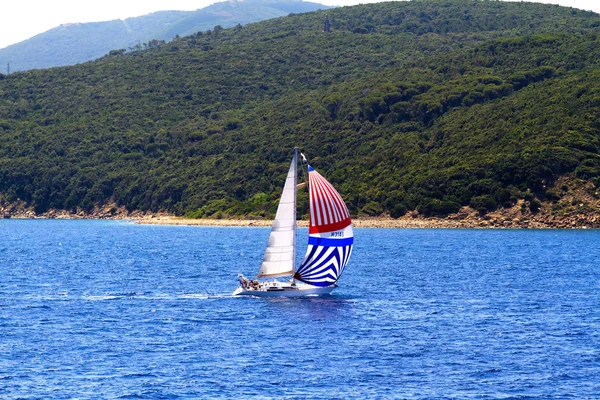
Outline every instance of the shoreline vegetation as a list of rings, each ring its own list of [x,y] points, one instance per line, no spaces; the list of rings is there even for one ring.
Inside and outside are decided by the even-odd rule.
[[[387,216],[353,218],[353,225],[357,228],[482,228],[509,229],[600,229],[600,215],[595,212],[584,211],[578,212],[572,212],[565,215],[553,215],[542,210],[536,213],[532,213],[517,205],[510,209],[504,209],[482,215],[478,212],[468,207],[464,207],[457,213],[451,214],[444,218],[436,217],[426,217],[415,212],[410,212],[403,216],[396,219]],[[167,213],[146,213],[139,211],[128,212],[123,208],[110,207],[96,208],[92,213],[76,212],[71,212],[63,210],[53,210],[37,215],[33,210],[20,207],[9,206],[5,207],[0,206],[0,219],[92,219],[133,221],[138,224],[157,225],[209,226],[221,227],[228,226],[251,227],[268,227],[272,225],[272,219],[264,218],[260,219],[244,218],[209,218],[193,219],[175,216]],[[298,227],[308,227],[308,220],[298,220]]]

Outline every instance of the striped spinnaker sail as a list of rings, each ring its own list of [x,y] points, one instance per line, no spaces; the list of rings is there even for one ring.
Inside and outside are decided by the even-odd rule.
[[[333,285],[338,280],[349,260],[352,251],[353,241],[353,232],[349,212],[342,198],[329,182],[311,167],[309,165],[309,196],[310,218],[308,248],[303,262],[296,270],[295,278],[304,282],[321,287]]]

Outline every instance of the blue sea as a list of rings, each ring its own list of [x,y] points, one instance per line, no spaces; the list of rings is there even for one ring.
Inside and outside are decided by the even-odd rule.
[[[256,274],[269,233],[269,228],[236,228],[149,226],[114,221],[0,220],[0,399],[194,399],[217,398],[350,399],[600,399],[600,230],[509,230],[355,229],[356,242],[350,263],[331,297],[290,299],[232,297],[238,273]],[[299,233],[301,246],[305,246],[306,230]]]

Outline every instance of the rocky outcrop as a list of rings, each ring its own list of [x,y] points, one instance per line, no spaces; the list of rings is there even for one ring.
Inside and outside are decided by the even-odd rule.
[[[136,219],[144,216],[145,214],[139,211],[129,212],[123,207],[117,207],[114,205],[109,205],[101,207],[97,207],[90,212],[85,212],[81,210],[70,211],[66,210],[49,210],[43,213],[37,213],[30,207],[26,207],[25,203],[13,203],[11,204],[0,205],[0,218],[31,219],[121,219]]]

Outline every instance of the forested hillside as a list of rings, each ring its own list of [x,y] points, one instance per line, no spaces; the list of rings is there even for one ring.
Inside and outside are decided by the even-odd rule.
[[[328,10],[333,32],[322,33],[325,12],[296,15],[230,29],[212,29],[149,50],[108,56],[93,63],[0,76],[0,193],[4,202],[24,201],[41,213],[49,208],[91,210],[95,205],[115,203],[131,210],[167,211],[197,217],[243,215],[273,215],[294,146],[299,146],[313,165],[339,189],[354,215],[402,214],[413,209],[425,215],[446,215],[467,204],[482,212],[512,205],[523,198],[534,211],[540,200],[560,198],[568,188],[554,186],[560,176],[578,177],[600,186],[600,121],[600,15],[557,6],[517,2],[447,0],[421,1],[374,4]]]
[[[283,16],[293,13],[299,13],[331,8],[320,4],[296,0],[232,0],[218,2],[207,7],[193,11],[161,11],[142,16],[110,21],[83,23],[66,23],[16,44],[0,49],[0,64],[3,68],[9,64],[12,72],[77,64],[96,59],[114,50],[135,50],[153,46],[162,41],[168,42],[177,36],[184,36],[211,29],[217,25],[226,28]]]

